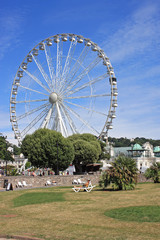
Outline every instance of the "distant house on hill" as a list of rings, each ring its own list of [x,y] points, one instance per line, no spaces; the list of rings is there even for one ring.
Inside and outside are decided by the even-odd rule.
[[[114,162],[114,158],[119,157],[117,156],[122,155],[133,158],[137,163],[137,167],[139,171],[144,172],[148,168],[154,163],[156,162],[160,162],[160,146],[153,147],[149,142],[147,142],[142,145],[135,143],[137,144],[132,145],[129,147],[114,147],[110,145],[106,147],[106,150],[110,153],[111,157],[111,158]]]

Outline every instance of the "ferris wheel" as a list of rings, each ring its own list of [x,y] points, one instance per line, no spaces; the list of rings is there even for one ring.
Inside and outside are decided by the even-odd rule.
[[[109,129],[113,128],[112,123],[114,118],[116,117],[115,112],[117,105],[117,81],[111,64],[109,59],[101,48],[97,44],[82,36],[74,34],[58,34],[43,40],[34,47],[27,55],[22,62],[18,69],[13,82],[10,99],[10,119],[15,136],[20,145],[25,136],[40,128],[46,128],[61,132],[63,136],[67,137],[72,134],[79,133],[89,132],[101,138],[106,137]]]

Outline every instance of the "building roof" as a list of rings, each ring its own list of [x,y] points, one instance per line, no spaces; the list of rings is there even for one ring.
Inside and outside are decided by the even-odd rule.
[[[155,146],[153,152],[158,153],[156,152],[160,152],[160,146],[156,146],[156,148]]]
[[[115,156],[119,156],[117,155],[122,154],[127,155],[128,151],[131,150],[131,147],[114,147],[114,150]]]
[[[141,146],[140,145],[136,143],[136,145],[135,143],[132,150],[135,151],[143,150]]]

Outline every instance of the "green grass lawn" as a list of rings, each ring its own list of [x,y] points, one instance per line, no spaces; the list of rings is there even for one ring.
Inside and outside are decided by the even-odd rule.
[[[0,235],[38,237],[47,240],[104,240],[155,240],[160,239],[160,184],[149,183],[151,184],[138,184],[135,190],[129,191],[103,191],[98,188],[89,193],[83,192],[75,193],[71,188],[59,187],[25,190],[18,191],[0,192]]]
[[[137,206],[127,207],[115,209],[107,210],[105,213],[105,215],[109,217],[118,219],[124,221],[144,222],[159,222],[160,224],[160,205],[158,206]]]
[[[27,192],[29,193],[25,193],[19,196],[13,200],[14,206],[17,207],[26,205],[37,204],[47,203],[54,202],[64,201],[64,193],[62,192],[57,192],[59,193],[53,192],[31,192],[33,193]]]

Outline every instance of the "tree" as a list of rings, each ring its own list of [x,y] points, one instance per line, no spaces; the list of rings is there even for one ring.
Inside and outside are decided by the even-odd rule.
[[[21,149],[24,156],[26,156],[33,166],[40,167],[47,167],[46,160],[47,162],[44,150],[42,147],[42,143],[45,135],[46,133],[45,131],[41,131],[43,129],[40,129],[41,132],[41,135],[36,134],[36,132],[30,135],[25,135],[27,136],[23,139]],[[39,131],[38,129],[37,131]]]
[[[17,145],[13,145],[13,154],[16,155],[20,155],[21,151],[21,148],[16,146]]]
[[[85,134],[75,134],[71,136],[68,137],[68,140],[73,144],[74,150],[75,155],[73,163],[75,165],[76,169],[76,171],[80,172],[85,171],[86,165],[90,163],[94,163],[98,160],[101,153],[101,147],[100,143],[94,135],[87,133],[83,133]]]
[[[50,166],[57,174],[58,170],[64,171],[62,170],[64,170],[71,164],[74,158],[74,152],[73,145],[65,138],[59,133],[55,131],[50,132],[47,136],[46,135],[43,142],[42,143],[42,147],[44,150],[46,158],[49,167]]]
[[[74,156],[74,152],[73,145],[58,132],[52,130],[46,129],[40,129],[36,131],[31,135],[27,135],[22,142],[22,144],[21,149],[24,155],[27,156],[32,165],[38,167],[48,167],[52,168],[58,175],[59,170],[63,171],[67,168],[69,164],[73,161]]]
[[[11,145],[7,140],[6,142],[6,138],[4,136],[0,136],[0,158],[4,160],[5,160],[6,164],[6,176],[7,174],[7,165],[8,161],[14,161],[13,156],[12,158],[12,154],[8,149]]]
[[[111,167],[103,173],[100,182],[100,186],[104,188],[111,184],[113,188],[119,190],[123,190],[134,189],[137,182],[137,172],[136,163],[133,159],[125,157],[126,156],[120,156],[112,163],[112,167]]]
[[[75,156],[73,162],[74,166],[75,164],[76,171],[80,172],[85,171],[85,168],[87,164],[96,162],[96,161],[98,158],[98,152],[94,146],[87,142],[83,140],[77,140],[73,142]]]
[[[25,169],[27,169],[31,167],[31,164],[28,160],[25,165]]]
[[[149,168],[145,171],[145,174],[144,174],[147,179],[151,179],[155,182],[153,183],[160,183],[160,162],[157,162],[155,163]]]

